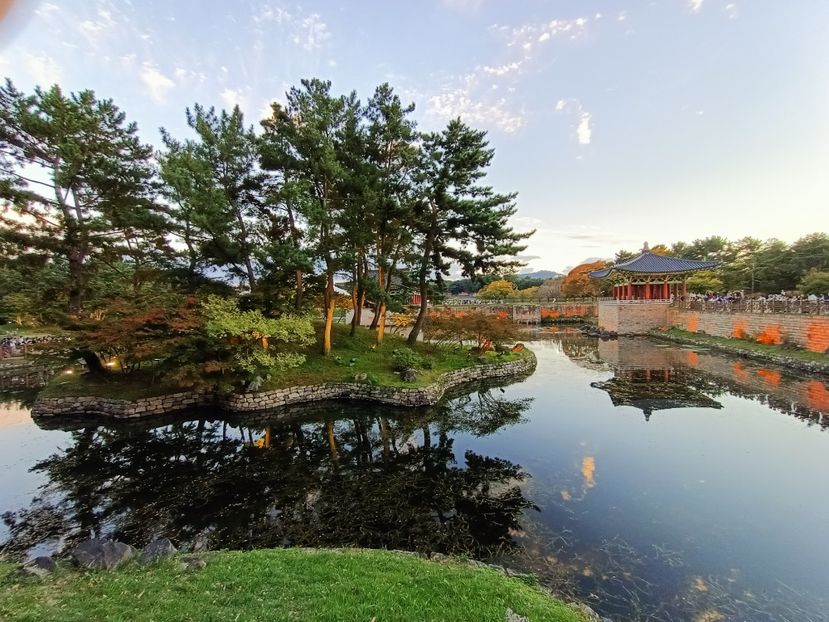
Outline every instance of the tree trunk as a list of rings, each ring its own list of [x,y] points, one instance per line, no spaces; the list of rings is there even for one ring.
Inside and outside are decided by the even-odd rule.
[[[415,322],[408,336],[407,342],[410,346],[416,344],[419,335],[426,317],[428,310],[428,302],[427,297],[428,293],[427,280],[429,269],[429,265],[432,255],[433,247],[437,233],[436,229],[437,225],[433,217],[432,222],[425,241],[419,274],[419,287],[421,299],[419,312]]]
[[[83,359],[89,372],[94,375],[103,375],[107,373],[107,369],[103,365],[100,359],[96,353],[90,350],[82,350],[77,353],[78,357]]]
[[[304,275],[302,270],[296,270],[295,281],[296,279],[295,305],[295,309],[297,312],[301,311],[303,300],[304,279]]]
[[[376,343],[378,346],[382,344],[384,338],[386,322],[386,315],[387,307],[385,303],[382,303],[378,309],[378,313],[379,319],[377,324]]]
[[[74,250],[69,252],[69,311],[70,315],[77,316],[80,312],[82,308],[83,276],[83,256],[79,251]]]
[[[327,278],[327,283],[324,294],[324,302],[325,320],[323,344],[323,354],[327,356],[330,354],[332,343],[331,337],[333,322],[335,307],[336,303],[334,293],[334,276],[333,272],[329,272]]]
[[[428,293],[428,289],[425,276],[420,278],[420,290],[421,300],[418,315],[414,324],[409,334],[407,341],[409,345],[414,345],[416,343],[428,312],[428,302],[427,297]]]

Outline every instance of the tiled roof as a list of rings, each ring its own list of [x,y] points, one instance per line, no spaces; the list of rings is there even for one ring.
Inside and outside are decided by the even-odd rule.
[[[591,278],[599,279],[608,277],[613,271],[635,273],[681,273],[716,268],[720,263],[716,261],[703,261],[678,258],[645,252],[635,258],[622,262],[608,268],[588,273]]]

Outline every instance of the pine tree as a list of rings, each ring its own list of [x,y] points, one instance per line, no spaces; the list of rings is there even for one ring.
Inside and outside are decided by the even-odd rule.
[[[126,117],[111,100],[100,100],[89,90],[65,95],[57,85],[45,91],[37,87],[32,95],[21,93],[8,81],[0,89],[0,197],[9,202],[0,219],[3,238],[21,250],[34,251],[66,260],[68,273],[67,295],[69,314],[76,315],[82,310],[87,282],[93,262],[115,265],[126,260],[135,268],[144,268],[169,251],[163,234],[167,223],[162,209],[156,204],[152,148],[139,142],[136,124],[126,122]]]
[[[453,262],[459,265],[464,276],[509,270],[521,265],[513,256],[527,247],[520,243],[533,233],[516,233],[507,222],[516,211],[515,194],[498,194],[490,187],[481,184],[495,152],[489,148],[485,131],[474,130],[456,118],[443,131],[424,135],[421,148],[421,159],[417,177],[419,195],[416,210],[419,257],[416,272],[421,298],[419,313],[408,338],[410,344],[415,344],[427,314],[430,282],[441,285]]]
[[[166,150],[161,156],[161,173],[167,187],[167,193],[173,203],[177,226],[176,230],[188,249],[189,269],[194,273],[200,256],[213,265],[227,269],[235,276],[245,280],[251,291],[256,288],[259,267],[255,258],[263,243],[262,232],[258,225],[263,205],[263,174],[259,167],[257,140],[253,128],[244,126],[244,116],[237,105],[230,113],[196,105],[186,112],[188,124],[198,137],[181,142],[162,129],[162,137]]]

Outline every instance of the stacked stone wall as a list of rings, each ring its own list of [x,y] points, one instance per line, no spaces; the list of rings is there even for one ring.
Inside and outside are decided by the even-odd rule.
[[[621,301],[601,301],[598,307],[598,325],[601,330],[616,333],[620,335],[635,335],[646,334],[650,331],[666,325],[669,303],[665,302],[652,301],[645,303],[633,303]]]
[[[38,416],[97,415],[126,419],[161,415],[208,406],[215,406],[229,412],[250,412],[266,410],[292,404],[337,399],[349,399],[364,400],[409,407],[433,405],[439,401],[447,390],[456,386],[477,381],[524,374],[532,371],[536,365],[535,356],[530,353],[520,360],[504,363],[484,364],[444,373],[435,383],[422,387],[379,387],[364,383],[330,383],[319,385],[298,386],[270,391],[233,394],[228,396],[218,396],[208,393],[183,392],[131,401],[89,396],[85,397],[44,398],[37,400],[32,409],[32,414]]]
[[[742,312],[698,312],[671,307],[668,311],[666,325],[676,327],[694,333],[698,332],[721,337],[753,340],[770,345],[791,344],[815,352],[829,352],[829,317],[809,314],[766,314]]]

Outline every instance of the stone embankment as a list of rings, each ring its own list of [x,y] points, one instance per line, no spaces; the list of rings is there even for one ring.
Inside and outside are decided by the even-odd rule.
[[[210,393],[181,392],[131,401],[91,396],[39,398],[32,407],[32,414],[39,417],[82,415],[100,415],[122,419],[148,417],[205,407],[216,407],[231,413],[262,411],[293,404],[339,399],[363,400],[408,407],[435,405],[449,389],[468,383],[525,374],[535,369],[536,359],[532,353],[528,352],[519,360],[503,363],[483,364],[444,373],[435,383],[421,387],[387,387],[355,382],[297,386],[269,391],[218,395]]]
[[[719,352],[788,368],[810,375],[822,375],[829,376],[829,361],[806,360],[786,355],[785,350],[778,352],[768,352],[741,348],[739,340],[735,340],[734,345],[727,342],[716,342],[705,339],[705,333],[696,338],[697,333],[685,336],[655,330],[650,332],[649,336],[658,339],[686,345],[697,346]]]

